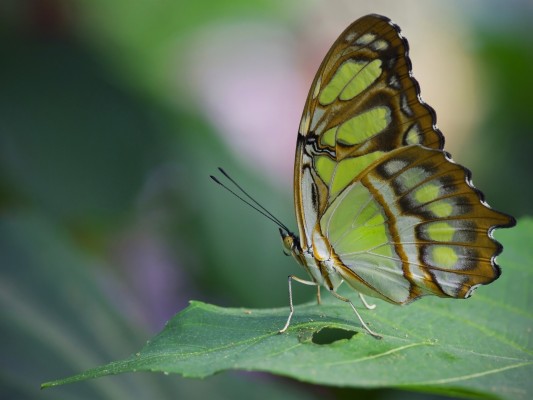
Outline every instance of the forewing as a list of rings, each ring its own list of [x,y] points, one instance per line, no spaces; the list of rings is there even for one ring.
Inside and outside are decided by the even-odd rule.
[[[418,82],[412,77],[407,42],[400,33],[400,29],[387,18],[379,15],[368,15],[354,22],[338,38],[324,59],[313,82],[305,105],[299,130],[295,167],[295,203],[302,242],[308,243],[309,233],[316,222],[318,215],[323,213],[328,203],[338,194],[339,190],[367,166],[385,153],[399,147],[411,144],[418,144],[442,150],[445,141],[435,125],[436,120],[434,110],[420,100]]]

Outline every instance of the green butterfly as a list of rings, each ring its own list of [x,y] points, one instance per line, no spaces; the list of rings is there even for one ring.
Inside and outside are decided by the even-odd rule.
[[[444,150],[444,138],[437,128],[435,111],[421,100],[419,85],[412,75],[407,42],[396,25],[381,15],[367,15],[352,23],[333,44],[316,74],[306,101],[298,133],[294,172],[294,199],[299,235],[295,235],[276,219],[285,248],[307,272],[311,279],[303,280],[294,276],[289,277],[290,313],[282,332],[289,327],[293,311],[291,281],[318,286],[317,298],[320,303],[320,286],[325,286],[333,295],[349,304],[368,333],[379,338],[365,323],[350,300],[335,292],[344,281],[359,293],[364,305],[371,309],[362,296],[366,295],[397,304],[407,304],[425,295],[467,299],[479,285],[488,284],[499,277],[500,269],[494,260],[503,247],[491,237],[494,228],[515,226],[515,218],[492,209],[484,202],[482,193],[472,185],[469,170],[455,163]]]

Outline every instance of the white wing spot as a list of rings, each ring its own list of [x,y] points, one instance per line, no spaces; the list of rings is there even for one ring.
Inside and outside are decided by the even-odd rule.
[[[376,51],[385,50],[389,47],[389,43],[387,41],[379,39],[370,44],[370,46],[372,49]]]
[[[321,88],[321,84],[322,78],[320,77],[317,81],[314,90],[313,95],[313,99],[316,99],[319,93]]]
[[[310,116],[308,111],[302,118],[299,129],[299,133],[305,136],[308,132],[309,130],[310,120]]]
[[[407,117],[411,117],[414,115],[413,111],[409,105],[408,102],[407,97],[404,92],[401,95],[401,108],[405,115],[409,116]]]
[[[356,32],[352,32],[350,33],[345,37],[345,41],[351,43],[355,37],[357,33]]]
[[[367,45],[376,39],[376,35],[371,33],[365,33],[365,34],[359,37],[355,42],[358,45],[365,46]]]
[[[400,171],[404,169],[408,164],[408,162],[404,160],[397,159],[393,159],[385,164],[384,166],[385,172],[386,172],[388,176],[392,176],[396,174]]]
[[[394,75],[390,77],[389,82],[389,86],[390,86],[395,89],[401,89],[401,86],[396,75]]]

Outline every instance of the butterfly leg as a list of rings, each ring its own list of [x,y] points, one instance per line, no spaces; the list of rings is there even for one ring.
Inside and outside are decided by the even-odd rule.
[[[321,305],[321,290],[320,292],[321,286],[317,284],[316,287],[317,285],[317,304]]]
[[[362,325],[368,333],[377,339],[381,339],[382,337],[371,330],[363,320],[351,301],[351,300],[342,296],[331,290],[330,292],[337,298],[345,302],[349,303]]]
[[[376,308],[376,304],[368,304],[366,300],[362,294],[360,293],[358,293],[361,301],[366,308],[370,310],[372,310]]]
[[[300,283],[313,286],[314,285],[319,286],[316,282],[304,280],[293,275],[289,275],[288,278],[289,298],[289,302],[290,312],[287,320],[285,325],[282,329],[277,332],[280,333],[284,333],[287,329],[289,327],[292,316],[293,316],[294,310],[292,295],[292,280],[294,280]],[[320,299],[319,293],[318,295],[318,299]]]

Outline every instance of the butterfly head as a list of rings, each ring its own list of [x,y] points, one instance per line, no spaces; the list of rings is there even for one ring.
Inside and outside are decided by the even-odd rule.
[[[283,244],[284,248],[284,253],[287,255],[292,255],[296,257],[302,252],[300,247],[299,238],[293,233],[287,230],[280,228],[279,230]]]

